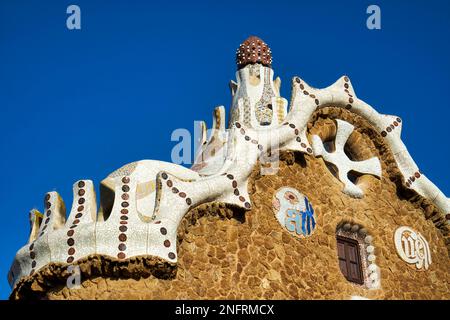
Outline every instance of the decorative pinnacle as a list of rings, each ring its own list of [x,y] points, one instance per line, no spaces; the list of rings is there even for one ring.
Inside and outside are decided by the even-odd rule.
[[[267,67],[271,67],[272,60],[272,56],[271,51],[267,44],[262,40],[258,37],[254,36],[249,36],[240,46],[237,50],[236,55],[236,61],[238,69],[244,68],[246,65],[251,64],[259,63]]]

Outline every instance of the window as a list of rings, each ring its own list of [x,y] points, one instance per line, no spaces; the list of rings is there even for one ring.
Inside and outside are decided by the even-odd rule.
[[[353,282],[359,284],[364,284],[364,278],[362,269],[361,260],[358,241],[348,238],[340,236],[337,236],[337,244],[339,264],[340,269],[343,274],[348,281]]]

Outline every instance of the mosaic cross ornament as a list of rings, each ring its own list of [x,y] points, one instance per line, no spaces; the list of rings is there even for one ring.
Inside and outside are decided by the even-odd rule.
[[[302,194],[294,188],[287,187],[283,187],[276,192],[272,202],[275,215],[280,224],[292,234],[299,237],[306,237],[311,235],[315,228],[316,224],[316,216],[313,208],[307,197]]]
[[[335,152],[328,152],[325,148],[323,143],[320,137],[315,134],[312,138],[312,145],[314,153],[316,157],[320,156],[327,162],[335,165],[338,170],[338,178],[344,185],[343,192],[353,197],[359,198],[363,198],[363,191],[348,178],[348,172],[353,171],[362,174],[370,174],[381,178],[381,165],[379,159],[375,157],[362,161],[352,161],[347,155],[344,150],[345,145],[348,139],[354,130],[354,126],[344,121],[336,119],[337,131],[335,139]]]

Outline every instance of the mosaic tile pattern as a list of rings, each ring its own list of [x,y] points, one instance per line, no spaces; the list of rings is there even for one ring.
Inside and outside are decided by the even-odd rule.
[[[430,248],[428,242],[421,234],[406,226],[400,226],[395,232],[394,239],[396,250],[400,258],[407,263],[415,266],[419,270],[428,270],[432,261],[431,253]]]
[[[380,114],[368,104],[357,98],[349,78],[345,76],[329,87],[322,89],[313,88],[296,76],[292,81],[292,96],[288,113],[285,99],[275,95],[279,92],[273,81],[273,69],[258,63],[247,65],[237,71],[237,84],[233,91],[231,126],[221,142],[225,146],[222,160],[213,161],[197,172],[174,164],[148,160],[134,162],[116,171],[101,183],[107,201],[102,197],[102,209],[97,215],[93,185],[89,180],[82,180],[73,187],[76,193],[69,217],[66,222],[64,202],[56,192],[51,192],[45,197],[43,222],[33,223],[29,243],[17,252],[9,274],[10,284],[15,285],[34,270],[32,277],[42,268],[50,263],[74,263],[92,254],[111,257],[120,261],[139,256],[152,256],[174,264],[178,261],[177,242],[177,229],[184,216],[193,208],[208,202],[222,203],[247,211],[253,207],[248,188],[250,176],[262,153],[268,150],[296,151],[311,158],[312,149],[306,133],[313,114],[331,104],[366,120],[382,139],[393,155],[394,163],[403,178],[403,184],[438,208],[440,215],[432,220],[441,229],[450,226],[450,201],[419,169],[412,159],[401,139],[401,122],[398,117]],[[280,123],[280,110],[273,111],[270,125],[262,127],[256,116],[257,104],[262,101],[261,106],[282,104],[285,109],[284,118]],[[322,152],[321,156],[326,157],[338,167],[355,168],[355,164],[349,165],[349,159],[341,152],[339,158]],[[340,152],[351,130],[349,125],[340,121],[337,140]],[[153,182],[155,190],[139,197],[138,187]],[[346,182],[346,189],[353,195],[360,195],[360,191],[341,176],[340,180]],[[206,145],[216,143],[216,139],[205,139]],[[220,129],[225,120],[221,114]],[[359,170],[372,173],[378,170]]]
[[[379,159],[375,158],[371,158],[363,161],[352,161],[345,152],[344,148],[350,135],[352,134],[354,127],[350,124],[341,120],[336,120],[337,124],[337,131],[335,139],[335,149],[333,152],[329,152],[325,149],[324,145],[319,136],[312,136],[314,153],[316,157],[321,156],[325,161],[334,164],[338,171],[337,174],[340,181],[344,183],[344,187],[343,192],[357,198],[361,198],[363,195],[363,191],[347,177],[351,171],[363,174],[370,174],[381,178],[381,165]]]
[[[283,187],[276,192],[273,198],[272,203],[275,215],[280,225],[292,235],[299,237],[299,238],[308,237],[314,232],[317,222],[317,217],[312,206],[307,197],[294,188],[288,187]]]

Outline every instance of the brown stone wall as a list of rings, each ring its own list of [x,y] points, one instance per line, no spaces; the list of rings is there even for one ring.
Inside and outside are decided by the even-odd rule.
[[[342,185],[329,171],[322,159],[284,152],[278,174],[274,176],[259,176],[257,167],[250,182],[252,209],[246,213],[214,203],[205,204],[193,210],[184,219],[179,230],[178,267],[174,276],[168,279],[161,279],[151,274],[142,279],[93,278],[83,281],[82,288],[76,290],[60,289],[46,293],[49,299],[79,298],[98,299],[347,299],[354,294],[372,299],[450,299],[450,262],[446,244],[448,229],[440,223],[436,209],[415,193],[402,188],[402,180],[389,152],[382,140],[363,119],[355,116],[344,110],[326,108],[316,114],[311,123],[309,131],[322,134],[333,129],[333,122],[325,118],[339,117],[354,124],[359,129],[351,136],[352,152],[355,158],[366,158],[377,154],[382,159],[383,175],[381,180],[374,177],[366,177],[360,182],[365,192],[364,199],[354,199],[342,193]],[[343,221],[350,221],[364,226],[374,238],[376,262],[381,272],[381,288],[373,290],[348,282],[340,272],[337,258],[336,237],[336,227]],[[299,239],[291,235],[280,226],[273,213],[271,200],[276,190],[285,186],[289,186],[297,189],[309,198],[317,214],[317,225],[313,235],[304,239]],[[397,256],[393,238],[395,230],[402,225],[409,226],[422,234],[428,241],[433,262],[428,271],[419,271],[407,264]]]

